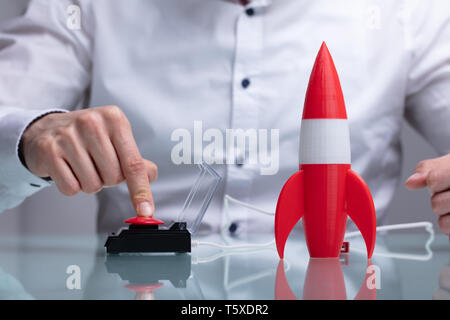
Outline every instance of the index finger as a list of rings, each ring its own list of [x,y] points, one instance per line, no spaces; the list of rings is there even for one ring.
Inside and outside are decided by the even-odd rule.
[[[125,177],[133,206],[138,216],[153,216],[154,210],[154,202],[150,187],[150,180],[146,164],[139,151],[131,130],[131,127],[127,126],[122,127],[117,129],[115,134],[112,137],[112,141],[117,153],[123,175]]]

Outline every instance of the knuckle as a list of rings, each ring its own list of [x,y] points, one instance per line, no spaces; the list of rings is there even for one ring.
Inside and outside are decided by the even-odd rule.
[[[124,114],[123,111],[117,106],[114,105],[110,106],[104,107],[105,116],[109,119],[107,120],[116,121],[122,121],[126,119]]]
[[[433,195],[431,198],[431,205],[433,212],[438,213],[440,212],[441,206],[441,201],[439,195],[437,194],[438,195]]]
[[[84,186],[83,187],[83,192],[87,193],[88,194],[93,194],[99,192],[102,188],[103,187],[102,183],[98,182],[92,182]]]
[[[75,133],[73,127],[69,125],[70,126],[61,127],[56,129],[55,132],[56,136],[60,136],[64,138],[72,139]]]
[[[436,191],[438,185],[440,181],[440,177],[439,172],[435,170],[431,170],[427,176],[426,183],[427,181],[427,185],[432,191]]]
[[[57,141],[59,145],[63,146],[70,145],[74,145],[77,140],[76,135],[72,127],[68,127],[64,128],[60,128],[55,131],[56,137],[58,138],[54,139]]]
[[[73,196],[79,193],[80,191],[80,187],[77,185],[73,183],[66,183],[66,185],[62,186],[58,186],[58,188],[62,194],[66,195],[67,196]]]
[[[92,110],[87,110],[87,111],[79,115],[76,121],[79,127],[83,130],[91,130],[92,128],[96,128],[100,126],[102,120],[99,114],[96,112]]]
[[[433,195],[431,198],[431,202],[432,210],[436,213],[440,215],[450,211],[450,201],[449,194],[447,193],[440,193]]]
[[[425,170],[428,166],[428,160],[422,160],[424,161],[420,161],[417,165],[415,169],[417,170],[415,171],[420,171]]]
[[[55,163],[56,161],[59,157],[59,149],[56,143],[53,141],[48,147],[45,154],[46,154],[47,160],[51,163]]]
[[[37,140],[36,145],[37,148],[39,152],[44,152],[44,153],[52,149],[53,147],[54,141],[52,137],[48,135],[41,137]]]
[[[150,193],[149,188],[143,187],[139,188],[136,191],[132,196],[132,198],[135,203],[139,202],[143,200],[148,200],[150,197]]]
[[[126,172],[129,174],[133,175],[142,174],[144,171],[145,173],[145,164],[144,160],[140,157],[132,157],[126,161]]]
[[[92,194],[97,192],[101,190],[103,187],[103,182],[97,174],[90,174],[89,176],[85,176],[81,183],[82,185],[82,191],[88,194]]]
[[[124,181],[124,178],[120,171],[119,173],[109,175],[104,178],[104,182],[105,186],[114,186],[119,184]]]
[[[108,182],[107,186],[114,186],[118,185],[124,181],[125,180],[122,175],[121,177],[120,175],[120,177],[113,179],[112,180]]]
[[[441,216],[438,220],[438,224],[441,232],[447,234],[449,234],[450,232],[450,215],[448,214],[449,215]]]
[[[156,164],[152,162],[150,162],[150,168],[151,180],[153,181],[157,179],[158,177],[158,168]]]

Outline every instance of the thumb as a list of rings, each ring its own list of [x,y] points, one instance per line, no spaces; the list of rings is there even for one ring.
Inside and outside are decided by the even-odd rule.
[[[427,186],[427,178],[428,174],[432,168],[431,164],[431,160],[424,160],[426,161],[419,162],[419,163],[416,167],[413,174],[406,180],[405,185],[406,188],[412,190],[419,189],[423,188]]]

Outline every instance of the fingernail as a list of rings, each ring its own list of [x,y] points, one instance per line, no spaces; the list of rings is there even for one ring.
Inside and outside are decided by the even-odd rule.
[[[145,201],[144,201],[140,203],[139,203],[138,207],[138,211],[139,215],[147,217],[149,217],[153,215],[153,209],[149,202]]]
[[[407,182],[414,179],[418,179],[422,177],[424,175],[420,173],[415,173],[411,175],[406,181]]]

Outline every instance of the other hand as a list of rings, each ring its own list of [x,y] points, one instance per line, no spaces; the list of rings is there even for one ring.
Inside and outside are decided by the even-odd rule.
[[[427,187],[431,196],[431,205],[432,209],[439,217],[438,221],[441,232],[445,234],[450,234],[450,154],[442,157],[421,161],[416,167],[413,174],[409,177],[405,183],[405,186],[409,189],[418,189]]]

